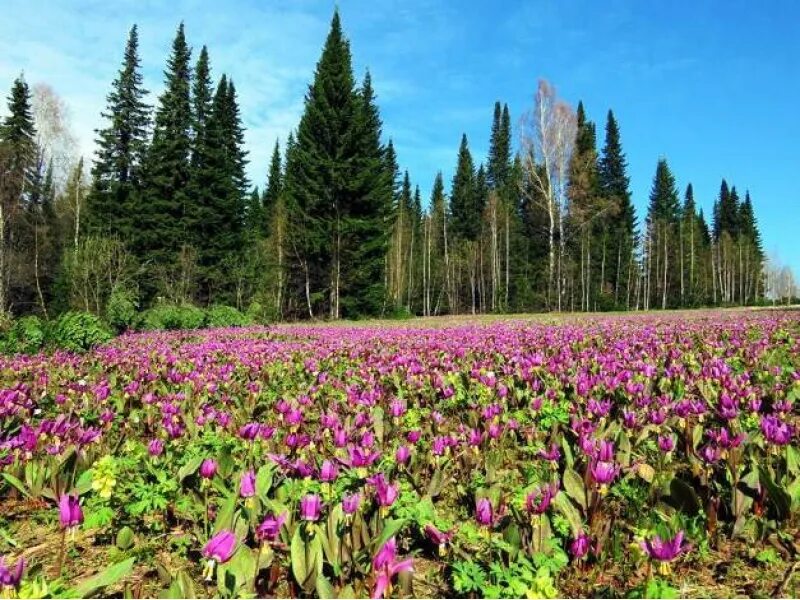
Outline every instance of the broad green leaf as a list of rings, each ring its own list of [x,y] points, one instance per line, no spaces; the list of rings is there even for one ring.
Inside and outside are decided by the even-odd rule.
[[[204,459],[200,456],[192,458],[184,465],[179,469],[178,474],[178,478],[179,482],[181,482],[188,477],[193,474],[198,470]]]
[[[572,530],[573,536],[580,534],[583,528],[583,522],[581,516],[565,492],[560,491],[553,500],[553,503],[557,510],[566,518],[570,525]]]
[[[82,598],[86,598],[91,596],[98,591],[109,586],[113,585],[125,577],[132,571],[135,560],[133,557],[110,566],[94,576],[80,583],[69,591]]]
[[[390,519],[384,522],[384,527],[377,539],[375,540],[373,548],[376,552],[392,537],[402,528],[405,523],[405,519]]]
[[[26,497],[30,498],[30,494],[27,489],[24,483],[14,476],[9,473],[4,472],[3,477],[6,481]]]
[[[562,481],[564,488],[564,490],[567,494],[573,500],[585,511],[588,507],[586,489],[582,478],[572,469],[567,469],[564,473]]]

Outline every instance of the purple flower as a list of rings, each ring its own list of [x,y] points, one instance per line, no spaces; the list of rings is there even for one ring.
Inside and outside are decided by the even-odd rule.
[[[399,496],[399,489],[397,485],[390,484],[383,479],[381,479],[376,482],[376,492],[379,504],[383,508],[387,508],[391,506]]]
[[[342,506],[343,512],[347,515],[351,515],[358,511],[361,503],[361,494],[356,492],[352,494],[344,496],[342,500]]]
[[[314,494],[308,494],[301,499],[300,504],[300,514],[302,519],[306,521],[310,521],[312,522],[320,519],[322,507],[322,502],[319,496]]]
[[[447,543],[451,542],[455,532],[442,532],[432,524],[427,524],[424,529],[424,532],[430,541],[438,547],[440,554],[443,554]]]
[[[21,557],[19,558],[14,566],[9,569],[6,565],[6,556],[0,556],[0,590],[7,588],[16,588],[22,580],[22,575],[25,570],[25,559]]]
[[[335,480],[338,476],[338,469],[334,463],[329,460],[324,460],[321,467],[320,472],[320,476],[319,478],[321,482],[331,482]]]
[[[669,568],[668,564],[673,561],[679,556],[690,549],[691,545],[683,543],[684,533],[681,529],[671,540],[663,540],[657,535],[650,539],[641,542],[640,546],[645,553],[652,559],[660,563],[660,572],[664,575],[669,574]]]
[[[400,572],[409,572],[413,571],[413,563],[412,559],[408,559],[400,561],[397,560],[396,540],[392,536],[383,546],[374,557],[373,562],[373,568],[376,573],[375,583],[371,594],[371,598],[375,599],[384,597],[391,586],[392,578]]]
[[[235,534],[229,530],[221,530],[208,541],[203,549],[202,554],[208,561],[204,571],[205,580],[209,581],[212,579],[215,563],[223,564],[229,560],[234,553],[237,543]]]
[[[256,422],[252,422],[242,426],[239,430],[239,435],[242,439],[253,441],[259,435],[261,428],[260,424]]]
[[[148,445],[148,454],[153,457],[160,456],[163,452],[164,448],[164,444],[161,439],[155,438],[150,441]]]
[[[493,509],[491,502],[488,498],[481,498],[476,500],[475,517],[477,523],[482,526],[492,526],[494,518]]]
[[[398,464],[407,464],[410,458],[411,454],[410,450],[406,445],[402,445],[397,448],[395,455],[395,459]]]
[[[767,415],[761,418],[760,427],[763,435],[767,442],[780,446],[787,445],[791,440],[793,433],[791,425],[782,421],[777,417],[773,415]]]
[[[59,500],[59,515],[60,525],[62,529],[73,529],[83,523],[84,518],[82,509],[79,503],[79,499],[77,494],[62,494]]]
[[[662,435],[658,437],[658,445],[660,450],[664,453],[669,453],[674,449],[675,445],[674,438],[670,435]]]
[[[202,552],[203,556],[219,563],[225,563],[231,558],[234,552],[237,541],[234,533],[228,530],[221,530],[208,541]]]
[[[6,556],[0,556],[0,590],[4,590],[6,588],[16,588],[21,581],[26,564],[24,558],[20,557],[14,566],[10,568],[6,566]]]
[[[618,468],[616,464],[612,462],[594,461],[590,468],[590,473],[594,482],[600,486],[601,493],[605,493],[607,487],[616,477],[618,473]]]
[[[258,527],[256,530],[256,538],[259,542],[274,541],[278,536],[283,525],[287,518],[288,514],[285,512],[277,517],[273,515],[266,517]]]
[[[570,553],[575,560],[578,560],[584,557],[589,552],[590,546],[590,537],[582,531],[571,543],[569,549]]]
[[[555,496],[558,492],[558,484],[554,481],[553,483],[543,486],[533,492],[529,493],[526,498],[526,509],[530,514],[540,515],[546,512]]]
[[[200,475],[204,479],[210,480],[216,475],[218,467],[217,463],[214,459],[210,458],[206,458],[202,463],[199,470]]]
[[[244,498],[250,498],[255,496],[256,490],[255,488],[256,480],[255,474],[253,470],[249,470],[241,475],[239,488],[240,496]]]

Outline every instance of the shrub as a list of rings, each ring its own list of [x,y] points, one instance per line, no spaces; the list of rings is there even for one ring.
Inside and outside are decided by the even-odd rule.
[[[121,285],[117,285],[112,289],[106,309],[106,318],[108,323],[115,331],[119,333],[132,328],[137,315],[137,304],[135,294]]]
[[[186,330],[197,329],[203,326],[206,320],[206,312],[199,308],[191,305],[158,304],[140,314],[136,324],[136,329],[145,331],[154,330]]]
[[[60,316],[50,332],[50,342],[56,347],[76,352],[83,352],[108,341],[113,337],[112,333],[98,316],[86,312],[70,311]]]
[[[4,350],[9,353],[20,353],[32,354],[38,352],[43,346],[45,339],[45,334],[44,325],[40,318],[34,315],[30,315],[21,318],[12,324],[6,336]]]
[[[209,327],[241,327],[249,325],[253,322],[249,317],[233,307],[224,305],[213,305],[207,311],[206,325]]]

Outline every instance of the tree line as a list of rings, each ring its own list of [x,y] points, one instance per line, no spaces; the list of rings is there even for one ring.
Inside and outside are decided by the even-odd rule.
[[[691,183],[681,195],[667,161],[658,159],[645,218],[639,222],[632,201],[619,125],[612,111],[607,111],[602,149],[598,147],[596,127],[580,102],[574,111],[547,81],[539,81],[531,108],[520,117],[516,141],[508,106],[497,101],[492,115],[489,156],[476,164],[466,134],[462,137],[452,182],[437,174],[426,202],[407,171],[401,173],[394,145],[386,139],[369,71],[359,80],[353,72],[350,45],[335,11],[298,126],[273,153],[264,188],[253,187],[246,174],[248,158],[234,80],[224,74],[214,79],[209,51],[204,45],[194,61],[182,23],[178,28],[164,74],[165,89],[152,107],[142,78],[136,25],[130,31],[120,69],[111,86],[89,175],[82,159],[61,165],[56,148],[65,127],[60,103],[51,91],[30,90],[23,76],[14,81],[0,132],[0,308],[16,313],[55,313],[72,307],[102,314],[112,294],[123,294],[144,307],[160,303],[226,304],[282,319],[502,312],[628,310],[759,303],[765,298],[765,257],[750,194],[722,181],[710,222],[696,204]]]

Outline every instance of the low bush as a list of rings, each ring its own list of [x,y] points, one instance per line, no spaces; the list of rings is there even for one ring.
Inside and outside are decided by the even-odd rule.
[[[98,316],[87,312],[71,311],[60,316],[50,330],[48,342],[56,347],[76,352],[84,352],[113,338],[113,333]]]
[[[137,315],[137,300],[135,294],[122,286],[115,286],[110,295],[106,310],[106,319],[109,325],[118,333],[123,332],[132,328],[135,322]]]
[[[21,318],[13,322],[8,331],[3,342],[3,350],[8,354],[19,353],[33,354],[41,350],[46,338],[45,329],[45,325],[39,317],[34,315],[30,315]]]
[[[134,328],[141,331],[162,330],[190,330],[202,328],[206,321],[206,313],[200,308],[190,305],[159,304],[139,314]]]
[[[222,305],[213,305],[207,310],[206,317],[206,326],[211,327],[242,327],[252,324],[253,320],[248,315],[244,314],[235,308],[230,306]]]

